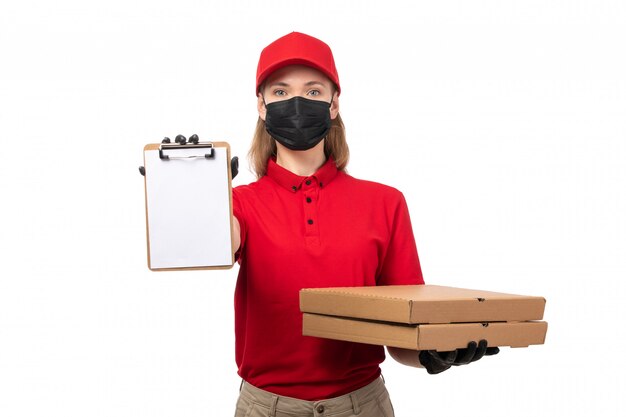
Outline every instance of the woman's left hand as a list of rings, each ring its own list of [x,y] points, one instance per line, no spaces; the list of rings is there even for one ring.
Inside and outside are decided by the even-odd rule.
[[[469,343],[467,348],[452,350],[454,351],[438,352],[433,350],[421,351],[419,355],[420,362],[426,369],[429,374],[438,374],[448,369],[453,366],[458,366],[468,364],[476,361],[480,359],[484,356],[494,355],[500,352],[498,347],[488,347],[488,342],[483,339],[477,343],[473,341]]]

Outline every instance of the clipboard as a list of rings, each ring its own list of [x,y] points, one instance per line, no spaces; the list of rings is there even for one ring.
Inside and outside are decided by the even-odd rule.
[[[148,268],[153,271],[221,269],[230,269],[234,264],[232,215],[232,180],[230,149],[228,142],[195,142],[186,143],[147,144],[144,148],[144,165],[143,170],[145,189],[147,251]]]

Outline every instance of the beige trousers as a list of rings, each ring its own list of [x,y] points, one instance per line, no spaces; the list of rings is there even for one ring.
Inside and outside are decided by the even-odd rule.
[[[394,417],[393,407],[383,379],[379,377],[368,385],[343,396],[317,401],[307,401],[273,394],[255,387],[242,380],[240,395],[236,407],[235,417],[353,417]]]

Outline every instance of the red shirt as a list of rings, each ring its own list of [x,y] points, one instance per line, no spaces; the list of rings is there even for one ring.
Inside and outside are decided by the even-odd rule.
[[[266,175],[254,183],[233,188],[233,209],[241,227],[240,269],[235,291],[236,361],[239,375],[252,385],[275,394],[313,401],[339,396],[365,386],[380,375],[380,364],[385,358],[384,348],[379,346],[302,336],[302,314],[299,309],[299,290],[303,288],[416,284],[424,284],[405,198],[398,190],[381,184],[356,179],[337,169],[333,160],[329,159],[314,175],[307,177],[298,176],[283,168],[270,158]]]

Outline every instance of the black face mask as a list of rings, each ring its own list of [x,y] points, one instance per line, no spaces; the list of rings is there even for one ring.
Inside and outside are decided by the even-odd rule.
[[[290,99],[266,104],[266,111],[265,126],[268,133],[281,144],[292,150],[308,150],[317,145],[327,134],[331,127],[330,110],[331,103],[296,96]]]

